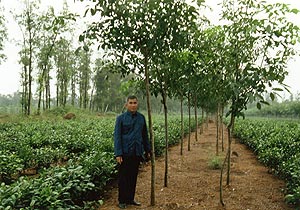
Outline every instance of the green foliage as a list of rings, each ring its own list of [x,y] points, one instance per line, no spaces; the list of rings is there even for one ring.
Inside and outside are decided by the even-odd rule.
[[[299,118],[300,116],[300,101],[284,101],[286,102],[278,103],[271,103],[270,106],[264,106],[260,109],[262,110],[253,109],[253,108],[247,110],[245,113],[248,116],[256,116],[271,117],[275,117],[288,118],[286,117],[293,118]]]
[[[29,209],[82,209],[78,204],[81,199],[85,197],[85,194],[93,189],[94,185],[91,181],[90,175],[86,174],[82,167],[83,166],[68,166],[66,167],[59,167],[51,168],[44,172],[41,172],[39,177],[34,179],[29,179],[22,177],[16,182],[10,186],[3,183],[2,182],[0,194],[1,204],[0,209],[6,209],[24,208]]]
[[[3,10],[0,5],[0,65],[5,58],[6,60],[6,54],[5,56],[2,52],[4,48],[4,42],[7,38],[7,30],[5,26],[5,19],[3,15],[2,15]]]
[[[0,175],[1,179],[0,180],[7,181],[9,182],[12,178],[12,176],[19,172],[23,169],[22,159],[19,158],[15,153],[11,153],[5,150],[0,150]]]
[[[241,141],[247,145],[257,154],[260,161],[272,169],[277,174],[285,180],[287,184],[288,195],[286,196],[288,202],[295,204],[300,204],[299,196],[300,176],[300,126],[299,121],[288,121],[284,120],[280,121],[276,120],[268,120],[264,119],[258,120],[253,119],[251,120],[238,120],[235,125],[235,134]]]
[[[91,24],[85,34],[78,37],[83,42],[85,39],[94,40],[94,38],[102,49],[113,49],[115,57],[117,55],[123,67],[119,72],[126,75],[132,67],[138,67],[139,74],[146,71],[141,66],[141,55],[147,59],[161,55],[162,52],[170,51],[170,49],[177,49],[190,43],[189,35],[192,28],[196,26],[197,11],[195,7],[191,6],[180,0],[173,1],[163,0],[159,2],[155,1],[143,1],[122,0],[118,1],[102,1],[88,8],[86,12],[89,12],[93,15],[99,15],[103,18],[97,22]]]
[[[155,141],[155,154],[156,156],[160,156],[164,153],[165,145],[165,127],[164,120],[160,117],[156,116],[154,120],[156,121],[153,126],[154,135]],[[168,142],[169,146],[175,145],[179,143],[181,136],[181,128],[180,121],[178,117],[170,116],[169,119],[168,123],[169,137]],[[187,124],[188,126],[188,118],[184,118],[184,133],[187,134],[189,130]],[[193,130],[194,129],[196,125],[194,120],[192,120],[191,126],[191,130]]]
[[[224,54],[225,75],[225,83],[226,95],[231,104],[229,110],[234,116],[243,116],[243,112],[247,107],[248,103],[258,99],[257,108],[261,108],[261,103],[267,103],[264,98],[265,92],[271,92],[270,96],[273,100],[277,91],[281,91],[281,88],[274,87],[275,82],[285,89],[284,79],[287,74],[286,66],[289,59],[296,53],[295,42],[299,37],[299,28],[294,24],[288,21],[286,15],[292,11],[284,4],[273,4],[269,5],[264,2],[259,2],[250,0],[228,0],[224,1],[223,8],[222,18],[229,22],[224,27],[225,37],[224,48],[219,50]]]
[[[222,165],[222,158],[219,156],[214,156],[210,158],[208,163],[208,167],[214,170],[216,170],[221,169]]]
[[[100,117],[94,118],[89,118],[77,119],[71,121],[57,120],[54,122],[50,120],[42,121],[27,120],[22,122],[13,123],[13,122],[0,124],[0,166],[2,183],[0,187],[0,209],[91,209],[101,204],[101,201],[95,201],[95,195],[102,193],[107,183],[116,177],[117,169],[117,165],[114,156],[113,139],[113,133],[115,117]],[[163,154],[165,145],[164,136],[164,119],[159,116],[155,116],[155,136],[156,154],[159,155]],[[171,116],[169,119],[169,132],[171,145],[177,144],[181,137],[180,132],[179,116]],[[21,176],[21,172],[32,167],[38,171],[38,175],[33,177]],[[186,117],[184,122],[186,134],[188,131],[188,123]],[[196,124],[192,123],[192,130]]]

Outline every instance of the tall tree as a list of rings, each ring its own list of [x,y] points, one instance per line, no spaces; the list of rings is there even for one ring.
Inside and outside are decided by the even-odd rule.
[[[118,68],[118,64],[106,60],[100,59],[96,59],[95,66],[95,75],[93,81],[95,85],[95,93],[93,103],[97,111],[106,112],[110,110],[111,111],[119,112],[122,109],[118,109],[119,105],[124,103],[124,99],[121,93],[121,89],[124,88],[122,84],[126,81],[126,78],[122,78],[120,73],[116,69]]]
[[[152,143],[152,150],[154,153],[154,144],[152,120],[151,112],[150,97],[149,64],[153,58],[164,52],[179,48],[188,41],[189,28],[195,24],[197,13],[196,8],[180,0],[171,1],[167,0],[156,1],[152,0],[129,0],[111,1],[108,0],[96,2],[93,7],[88,9],[92,15],[98,14],[102,17],[99,21],[91,25],[84,35],[80,36],[80,41],[86,37],[90,39],[98,39],[102,48],[114,49],[121,59],[121,63],[128,64],[141,67],[137,71],[145,75],[145,81],[149,127],[150,139]],[[153,154],[151,161],[152,168],[151,189],[151,205],[155,205],[155,159]]]
[[[161,102],[163,106],[165,122],[165,157],[164,155],[165,161],[165,168],[164,183],[164,187],[168,187],[168,170],[169,166],[168,161],[168,143],[169,138],[168,135],[168,113],[167,98],[171,96],[170,90],[173,82],[172,81],[173,78],[170,69],[171,66],[167,64],[166,60],[168,59],[166,55],[166,58],[155,59],[155,64],[153,61],[153,65],[152,68],[154,68],[150,77],[152,85],[151,88],[152,88],[151,92],[157,97],[159,93],[162,97],[162,98]]]
[[[70,22],[75,20],[75,15],[69,13],[68,10],[67,5],[64,5],[64,9],[59,15],[55,15],[54,7],[49,7],[47,12],[41,16],[42,29],[39,40],[38,45],[40,50],[37,55],[38,59],[38,66],[39,70],[38,81],[38,102],[37,113],[40,113],[40,110],[42,98],[42,93],[46,102],[46,106],[43,108],[50,109],[50,71],[53,66],[51,59],[54,55],[55,48],[59,48],[61,40],[64,36],[63,33],[67,31],[72,34],[72,30],[70,26]],[[59,49],[66,50],[72,45],[64,45],[64,48]],[[67,58],[71,59],[70,56],[69,54]]]
[[[91,51],[87,50],[80,50],[78,56],[79,54],[79,65],[78,72],[79,92],[79,104],[80,108],[88,109],[89,99],[89,91],[91,87],[90,81],[91,83]]]
[[[3,49],[4,49],[4,45],[5,41],[7,38],[7,30],[5,26],[5,19],[2,12],[3,9],[0,6],[0,65],[2,61],[6,58],[5,54],[2,53]]]
[[[299,10],[291,9],[285,4],[272,4],[270,5],[260,1],[248,0],[228,0],[224,1],[222,17],[227,23],[224,27],[226,39],[224,43],[223,54],[223,59],[225,60],[226,90],[226,96],[230,104],[228,115],[230,115],[230,122],[228,126],[228,130],[229,136],[228,141],[227,162],[227,184],[229,184],[230,176],[231,132],[234,127],[235,118],[239,116],[243,116],[243,110],[247,109],[247,104],[252,101],[258,99],[257,107],[260,108],[262,103],[267,103],[264,98],[265,92],[270,92],[270,97],[274,100],[276,92],[281,89],[274,86],[274,82],[285,88],[284,79],[287,74],[287,62],[295,53],[295,46],[300,34],[299,28],[287,20],[286,14],[293,12],[298,14]],[[222,199],[219,200],[224,204]]]
[[[37,12],[39,8],[37,2],[33,2],[28,0],[24,0],[24,8],[23,13],[15,15],[15,18],[22,32],[23,40],[22,45],[22,49],[20,53],[21,58],[20,61],[23,66],[22,77],[22,88],[23,86],[22,95],[22,101],[23,113],[30,116],[31,111],[32,89],[33,78],[34,60],[34,54],[36,51],[36,46],[38,38],[39,31],[41,30],[41,23],[38,18],[39,16]]]
[[[56,77],[57,81],[56,86],[56,97],[57,103],[56,101],[57,106],[65,106],[67,102],[67,99],[69,95],[69,92],[68,92],[70,84],[72,72],[76,70],[71,68],[75,65],[74,64],[73,55],[74,53],[72,49],[70,49],[70,46],[72,46],[71,41],[63,38],[61,38],[61,39],[57,41],[57,45],[55,48],[55,54],[54,58],[56,66]]]

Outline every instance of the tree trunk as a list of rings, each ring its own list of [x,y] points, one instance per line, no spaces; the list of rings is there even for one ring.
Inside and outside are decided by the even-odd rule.
[[[45,84],[46,88],[46,109],[50,109],[51,105],[51,100],[50,85],[50,72],[48,68],[47,72],[46,81],[46,86]]]
[[[203,134],[203,130],[204,120],[204,111],[203,106],[201,109],[202,113],[201,117],[201,121],[200,134]]]
[[[149,128],[149,133],[151,144],[152,153],[151,160],[151,206],[154,206],[155,204],[155,153],[153,129],[152,120],[151,110],[150,95],[150,88],[148,62],[148,55],[144,55],[144,59],[145,75],[146,76],[145,83],[146,89],[147,107],[148,114]]]
[[[223,119],[224,107],[222,104],[221,111],[221,120],[222,130],[221,128],[222,135],[221,133],[222,137],[222,152],[224,152],[224,130]]]
[[[191,131],[191,110],[190,97],[190,93],[188,93],[188,113],[189,117],[188,115],[189,119],[189,125],[188,140],[188,151],[192,150],[190,148]]]
[[[75,99],[76,95],[75,91],[76,85],[75,87],[76,82],[75,81],[75,73],[73,72],[72,74],[74,74],[74,75],[72,75],[71,81],[71,105],[74,106],[75,104]],[[74,69],[72,70],[74,71]]]
[[[196,124],[195,137],[196,141],[198,141],[198,129],[197,131],[198,127],[198,119],[197,114],[198,116],[197,111],[197,96],[195,93],[194,100],[194,105],[195,119]]]
[[[94,82],[93,87],[91,91],[90,98],[90,104],[89,109],[91,112],[94,108],[93,107],[93,96],[95,88],[95,84]]]
[[[229,185],[230,179],[230,173],[231,155],[231,133],[234,127],[234,123],[235,117],[233,113],[231,115],[230,122],[227,128],[228,134],[228,148],[225,159],[224,160],[221,170],[220,183],[220,202],[223,206],[225,205],[223,201],[223,184],[222,186],[223,180],[223,172],[225,168],[226,164],[227,166],[227,174],[226,185]]]
[[[41,102],[43,98],[42,95],[44,94],[42,94],[44,90],[44,86],[45,82],[44,83],[45,79],[45,76],[46,66],[42,65],[42,73],[39,78],[39,84],[38,97],[38,101],[37,114],[40,115],[41,106]]]
[[[167,187],[168,185],[168,115],[167,104],[167,100],[165,90],[163,90],[162,98],[163,98],[164,115],[165,117],[165,170],[164,183],[164,187]]]
[[[181,121],[181,139],[180,146],[181,144],[180,149],[180,154],[183,155],[183,148],[184,132],[184,127],[183,112],[183,97],[181,94],[180,103]]]
[[[33,63],[32,58],[33,57],[32,54],[33,54],[32,37],[31,27],[30,24],[28,28],[29,32],[29,59],[28,76],[28,94],[27,111],[27,115],[30,115],[31,113],[31,107],[32,89],[32,61]],[[30,23],[30,18],[28,13],[28,23]]]
[[[216,120],[216,156],[220,155],[219,154],[219,109],[217,109]]]
[[[227,165],[228,163],[227,170],[227,179],[226,183],[228,186],[230,182],[230,178],[231,164],[230,166],[231,162],[231,148],[232,138],[232,134],[234,126],[234,123],[235,117],[233,113],[231,115],[230,123],[228,127],[228,160],[226,161],[228,161]]]

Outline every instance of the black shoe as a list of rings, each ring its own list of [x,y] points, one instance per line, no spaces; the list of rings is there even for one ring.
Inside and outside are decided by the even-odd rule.
[[[138,202],[134,200],[132,201],[131,201],[127,204],[130,205],[141,206],[141,203]]]
[[[126,209],[126,207],[127,207],[125,203],[119,203],[118,206],[120,209]]]

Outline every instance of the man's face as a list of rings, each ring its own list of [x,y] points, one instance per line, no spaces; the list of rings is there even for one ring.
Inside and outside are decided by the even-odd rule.
[[[129,99],[126,104],[126,107],[128,111],[134,113],[136,112],[138,107],[138,103],[137,99]]]

